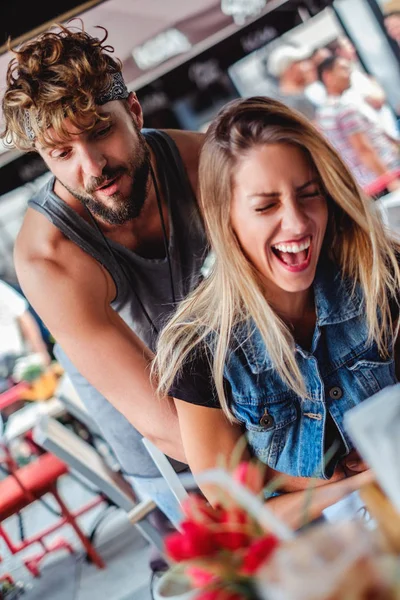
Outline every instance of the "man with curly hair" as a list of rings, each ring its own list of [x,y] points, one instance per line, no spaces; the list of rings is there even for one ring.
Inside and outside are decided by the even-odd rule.
[[[140,442],[142,435],[153,441],[170,457],[185,462],[176,412],[172,400],[158,401],[149,378],[148,366],[158,332],[174,307],[198,282],[207,251],[205,235],[196,200],[198,157],[204,134],[175,130],[165,131],[144,129],[141,107],[135,94],[128,91],[121,73],[121,63],[110,55],[114,49],[106,44],[107,30],[100,40],[81,29],[58,25],[56,30],[50,30],[16,50],[7,72],[7,86],[2,102],[5,126],[2,136],[6,144],[24,151],[39,152],[53,176],[30,202],[15,246],[14,259],[19,282],[25,294],[56,340],[55,354],[66,369],[86,406],[112,447],[127,477],[134,476],[135,485],[160,503],[155,477],[160,475]],[[172,519],[176,518],[176,506],[167,506],[164,510]]]

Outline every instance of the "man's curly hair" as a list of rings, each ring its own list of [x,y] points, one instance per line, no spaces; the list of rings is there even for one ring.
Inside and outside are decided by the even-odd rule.
[[[64,124],[65,117],[80,131],[90,130],[101,117],[95,102],[111,85],[113,74],[121,71],[121,61],[110,56],[115,48],[105,44],[109,32],[101,26],[104,33],[103,39],[95,38],[84,31],[83,24],[80,31],[57,24],[57,32],[49,31],[13,50],[15,57],[10,61],[7,72],[7,88],[1,103],[5,124],[0,136],[8,147],[15,147],[23,151],[30,151],[35,149],[33,141],[29,137],[25,123],[29,118],[29,127],[39,144],[52,145],[52,134],[61,139],[67,139],[68,134]]]

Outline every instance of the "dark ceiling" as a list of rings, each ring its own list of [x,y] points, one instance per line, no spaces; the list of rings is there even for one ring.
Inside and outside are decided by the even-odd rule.
[[[32,37],[54,21],[64,21],[68,18],[81,13],[102,2],[104,0],[89,0],[85,2],[81,0],[58,0],[54,3],[47,0],[38,0],[36,3],[31,0],[21,0],[17,3],[10,0],[3,0],[0,4],[0,53],[7,50],[7,42],[9,38],[16,44],[28,38]]]
[[[188,39],[193,46],[234,23],[232,18],[222,13],[220,0],[88,0],[83,3],[77,0],[58,0],[47,7],[47,0],[40,0],[36,3],[31,0],[21,0],[17,3],[12,0],[0,0],[0,92],[4,84],[6,70],[12,55],[7,49],[7,38],[11,38],[12,46],[16,46],[44,31],[56,23],[67,23],[70,18],[77,17],[82,18],[86,32],[99,36],[97,26],[106,26],[109,34],[108,42],[115,50],[115,54],[122,60],[124,77],[129,84],[143,75],[151,75],[151,69],[141,70],[134,60],[132,53],[134,47],[143,43],[171,27],[177,27]]]

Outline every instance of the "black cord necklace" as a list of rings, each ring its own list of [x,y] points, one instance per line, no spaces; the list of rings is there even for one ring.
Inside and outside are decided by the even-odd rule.
[[[169,273],[171,293],[172,302],[175,307],[176,299],[174,285],[172,270],[172,265],[170,257],[169,248],[169,242],[167,234],[165,222],[162,209],[161,198],[157,182],[152,165],[150,164],[150,171],[152,180],[156,195],[157,203],[160,219],[161,224],[163,232],[163,237],[165,252],[167,258]]]
[[[131,279],[127,273],[122,262],[118,261],[107,238],[88,207],[84,205],[89,215],[91,220],[101,237],[110,255],[117,267],[122,273],[142,310],[146,319],[157,336],[159,332],[158,329],[151,318],[140,297],[134,285],[132,285]],[[176,303],[176,298],[172,270],[172,265],[169,248],[169,244],[162,207],[160,193],[152,165],[150,164],[150,173],[156,196],[157,204],[163,235],[164,247],[168,265],[171,293],[171,298],[174,306]]]

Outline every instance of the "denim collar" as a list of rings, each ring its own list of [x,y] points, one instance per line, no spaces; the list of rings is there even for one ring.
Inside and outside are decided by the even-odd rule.
[[[352,294],[352,282],[348,279],[344,278],[338,266],[330,260],[326,259],[319,262],[313,286],[318,326],[332,325],[342,323],[358,316],[364,311],[364,304],[362,292],[357,285],[355,289],[354,294]]]
[[[361,290],[357,286],[352,296],[352,283],[347,279],[343,278],[339,267],[328,259],[320,259],[313,285],[317,318],[316,327],[338,324],[354,318],[362,314],[365,309]],[[265,347],[259,330],[244,323],[237,328],[234,335],[235,340],[234,345],[241,348],[252,371],[258,373],[273,368],[273,363]]]

